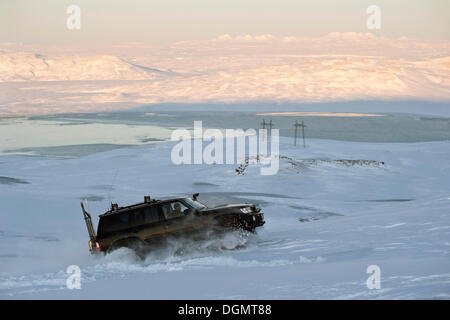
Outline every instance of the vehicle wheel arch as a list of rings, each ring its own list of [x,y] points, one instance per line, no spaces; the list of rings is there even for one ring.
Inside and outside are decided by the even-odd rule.
[[[125,247],[132,249],[138,249],[142,248],[145,244],[145,241],[139,237],[135,235],[124,235],[120,237],[112,241],[112,242],[108,249],[108,252],[111,252],[115,250],[120,248]]]

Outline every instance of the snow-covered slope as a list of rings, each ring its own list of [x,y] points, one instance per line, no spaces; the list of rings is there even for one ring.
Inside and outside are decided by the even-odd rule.
[[[149,68],[140,67],[124,61],[118,57],[110,55],[92,56],[44,56],[39,54],[25,53],[10,53],[0,55],[0,81],[4,82],[13,81],[37,81],[92,80],[148,80],[153,79],[159,70],[152,70]]]
[[[235,175],[235,166],[211,165],[174,166],[170,161],[171,143],[129,148],[100,153],[82,158],[61,160],[42,157],[1,156],[0,198],[2,226],[0,232],[0,298],[177,298],[184,299],[207,298],[361,298],[443,298],[450,299],[450,188],[449,142],[412,143],[408,144],[360,143],[318,140],[308,140],[308,148],[293,147],[290,140],[282,139],[280,172],[273,176],[260,176],[258,167],[248,167],[244,175]],[[174,242],[165,250],[154,251],[145,261],[138,260],[132,252],[124,249],[104,257],[91,257],[88,252],[87,234],[79,207],[80,198],[89,198],[91,211],[98,214],[104,212],[111,198],[120,205],[141,201],[145,193],[157,197],[200,192],[200,199],[212,204],[248,201],[262,204],[267,223],[255,236],[231,234],[200,243]],[[66,290],[66,267],[73,264],[80,265],[82,273],[82,290]],[[366,286],[368,265],[378,265],[381,270],[381,289],[369,290]],[[172,255],[181,247],[185,253]]]

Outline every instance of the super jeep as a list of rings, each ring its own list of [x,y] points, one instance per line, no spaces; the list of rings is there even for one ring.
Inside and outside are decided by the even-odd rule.
[[[111,204],[111,209],[100,216],[97,232],[96,234],[90,213],[86,211],[83,203],[80,203],[90,238],[89,245],[91,253],[100,252],[109,252],[124,246],[138,251],[160,239],[169,236],[183,236],[194,235],[206,229],[217,231],[225,231],[239,229],[254,232],[256,228],[265,224],[263,213],[255,204],[230,204],[209,208],[198,200],[198,193],[190,197],[182,197],[165,200],[151,199],[149,195],[144,197],[144,202],[120,208],[117,204]]]

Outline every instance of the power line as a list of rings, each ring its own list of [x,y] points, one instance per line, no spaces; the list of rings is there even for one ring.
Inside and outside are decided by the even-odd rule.
[[[300,126],[302,128],[302,132],[303,144],[304,148],[306,147],[305,138],[305,133],[304,128],[307,126],[304,123],[303,119],[301,123],[302,124],[298,123],[298,121],[297,119],[294,125],[294,146],[296,146],[297,136],[297,131]]]

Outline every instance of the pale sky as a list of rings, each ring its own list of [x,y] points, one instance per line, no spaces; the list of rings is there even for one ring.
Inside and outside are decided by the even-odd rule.
[[[278,36],[321,36],[333,32],[371,32],[377,35],[389,37],[405,37],[423,39],[450,39],[450,0],[341,0],[337,1],[325,0],[302,1],[298,0],[228,0],[224,1],[200,0],[41,0],[0,0],[0,42],[38,43],[55,45],[73,43],[106,43],[131,42],[164,43],[185,40],[210,39],[222,34],[272,34]],[[81,7],[81,30],[68,30],[66,26],[67,14],[66,9],[71,3]],[[367,15],[366,10],[369,5],[378,5],[381,9],[381,30],[368,30],[366,26]]]

